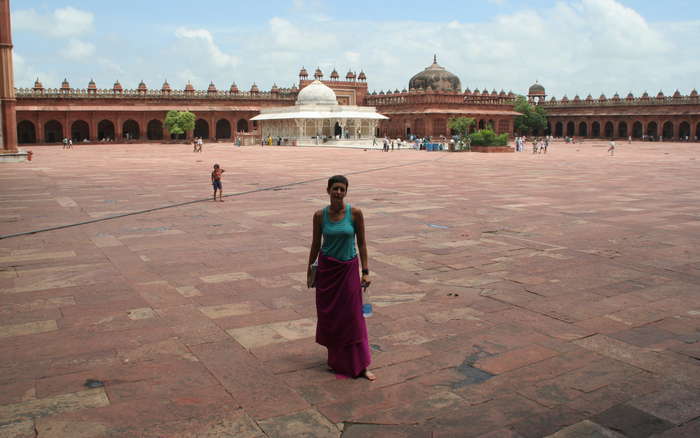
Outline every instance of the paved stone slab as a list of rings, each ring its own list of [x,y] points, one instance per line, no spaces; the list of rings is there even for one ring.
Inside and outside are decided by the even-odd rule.
[[[624,438],[624,436],[614,431],[588,420],[583,421],[565,428],[547,437],[548,438]]]
[[[258,423],[268,437],[277,438],[291,437],[326,438],[338,438],[341,434],[339,429],[314,409],[303,411],[289,415],[262,420]]]

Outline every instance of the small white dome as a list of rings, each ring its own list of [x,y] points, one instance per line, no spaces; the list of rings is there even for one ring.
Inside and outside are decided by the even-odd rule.
[[[299,105],[313,104],[330,105],[338,105],[336,95],[333,90],[318,80],[316,80],[305,87],[299,92],[296,103]]]

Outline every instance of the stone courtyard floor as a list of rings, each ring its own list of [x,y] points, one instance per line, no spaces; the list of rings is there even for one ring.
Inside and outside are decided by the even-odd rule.
[[[211,197],[209,175],[214,162],[223,165],[225,194],[258,191],[226,198],[225,203],[200,202],[58,230],[0,240],[0,436],[53,438],[316,437],[699,437],[700,428],[700,144],[620,143],[616,157],[607,157],[605,141],[575,145],[554,144],[547,155],[420,152],[206,145],[203,154],[193,154],[187,145],[106,145],[33,148],[34,161],[0,166],[0,234],[18,233]],[[314,343],[315,309],[313,292],[304,286],[313,211],[326,204],[325,178],[339,172],[350,176],[349,202],[365,211],[373,284],[370,290],[375,313],[368,321],[376,381],[340,380],[325,369],[325,349]]]

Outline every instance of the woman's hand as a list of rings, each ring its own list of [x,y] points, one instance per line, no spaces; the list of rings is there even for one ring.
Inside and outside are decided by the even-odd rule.
[[[308,267],[307,274],[307,288],[311,288],[314,287],[313,280],[314,282],[313,273],[313,269],[310,264]]]
[[[371,283],[371,280],[369,274],[363,274],[361,278],[361,283],[362,287],[369,287]]]

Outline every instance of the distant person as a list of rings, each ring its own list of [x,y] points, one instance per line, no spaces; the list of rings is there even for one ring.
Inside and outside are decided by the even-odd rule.
[[[222,175],[225,171],[224,169],[220,168],[219,164],[214,164],[212,173],[211,174],[211,179],[214,191],[213,200],[216,201],[217,189],[219,193],[219,201],[223,203],[222,194],[223,190],[222,189],[222,183],[221,181]]]
[[[609,144],[608,153],[611,155],[609,156],[614,156],[616,145],[614,140],[610,140],[608,144]]]
[[[72,148],[73,144],[73,143],[72,139],[68,139],[68,146],[67,144],[68,149]]]
[[[632,140],[632,136],[628,136],[628,144],[631,144]]]
[[[65,136],[63,140],[62,141],[62,145],[63,143],[62,149],[66,149],[68,146],[68,140]]]

